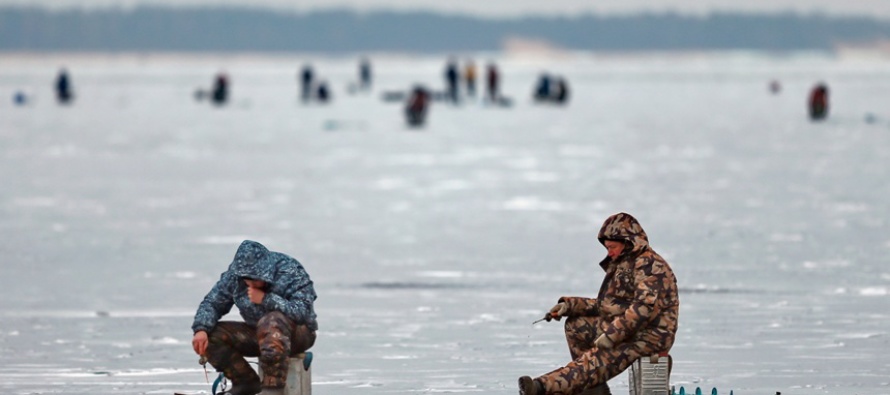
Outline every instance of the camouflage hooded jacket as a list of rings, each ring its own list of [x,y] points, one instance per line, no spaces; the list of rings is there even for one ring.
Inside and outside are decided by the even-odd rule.
[[[608,218],[599,232],[598,239],[603,245],[606,240],[620,241],[626,244],[622,254],[614,260],[607,257],[599,264],[606,273],[597,298],[564,297],[559,300],[568,304],[568,316],[598,316],[603,318],[599,328],[614,343],[629,341],[642,341],[666,352],[673,344],[678,324],[679,302],[677,282],[669,264],[649,246],[647,235],[635,218],[625,213],[619,213]]]
[[[279,311],[299,324],[304,324],[313,330],[318,330],[313,304],[317,297],[313,287],[313,283],[300,263],[291,257],[281,253],[270,251],[258,242],[245,240],[240,245],[231,264],[210,292],[205,297],[198,307],[192,327],[193,331],[210,331],[216,325],[220,318],[229,312],[233,305],[237,305],[243,319],[247,324],[255,326],[261,317],[270,311]],[[248,298],[245,278],[265,281],[266,285],[266,294],[261,304],[254,304]]]

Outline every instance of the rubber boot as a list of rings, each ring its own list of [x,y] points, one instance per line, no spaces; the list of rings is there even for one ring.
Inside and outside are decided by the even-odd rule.
[[[545,393],[544,389],[542,384],[528,376],[521,376],[518,381],[519,386],[519,390],[520,395],[544,395]]]
[[[217,394],[220,395],[254,395],[259,394],[262,389],[261,385],[258,381],[245,384],[233,384],[232,388],[224,392]]]
[[[602,383],[592,388],[584,390],[580,395],[612,395],[609,387],[606,383]]]

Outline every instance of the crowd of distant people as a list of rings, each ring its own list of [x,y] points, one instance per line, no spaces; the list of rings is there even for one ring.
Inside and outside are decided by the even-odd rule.
[[[564,77],[552,76],[547,73],[542,73],[539,78],[533,94],[533,99],[538,102],[550,102],[560,104],[568,102],[569,92],[568,84]]]
[[[415,85],[405,94],[386,93],[383,97],[403,101],[407,125],[420,126],[424,124],[431,104],[434,100],[442,100],[449,103],[458,104],[467,99],[475,100],[477,93],[477,69],[474,60],[467,60],[461,69],[453,56],[446,63],[444,74],[445,90],[439,94],[419,84]],[[542,72],[533,87],[532,98],[534,102],[543,103],[566,104],[569,99],[569,83],[564,77]],[[317,77],[311,64],[306,64],[298,71],[299,97],[304,102],[328,103],[332,98],[331,90],[326,81]],[[509,98],[502,96],[500,89],[501,76],[496,64],[490,61],[485,68],[485,90],[481,101],[491,105],[508,106],[512,103]],[[827,119],[829,111],[829,90],[827,84],[820,82],[813,87],[809,94],[807,104],[808,115],[811,120],[818,121]],[[214,77],[212,87],[208,90],[198,89],[195,94],[197,100],[207,100],[217,106],[224,106],[230,99],[230,84],[228,76],[225,72],[220,72]],[[56,101],[61,105],[70,105],[76,99],[70,75],[66,68],[61,68],[56,76],[54,87]],[[372,86],[372,71],[371,62],[366,58],[360,58],[358,70],[358,80],[349,86],[350,93],[369,92]],[[24,92],[20,90],[13,93],[13,102],[20,106],[27,105],[31,98]],[[769,91],[775,95],[781,94],[782,87],[779,81],[771,80],[768,86]]]
[[[476,82],[477,76],[475,63],[471,60],[467,61],[463,69],[463,75],[461,75],[457,61],[452,57],[446,64],[444,75],[446,85],[445,98],[452,103],[459,103],[461,100],[460,86],[462,81],[467,98],[476,98]],[[503,101],[499,91],[500,81],[500,74],[497,66],[493,63],[489,63],[486,67],[486,90],[484,98],[488,103],[499,103]]]
[[[331,98],[331,93],[326,81],[316,78],[315,73],[311,65],[305,64],[299,74],[298,79],[300,82],[301,100],[304,102],[310,102],[327,103]]]

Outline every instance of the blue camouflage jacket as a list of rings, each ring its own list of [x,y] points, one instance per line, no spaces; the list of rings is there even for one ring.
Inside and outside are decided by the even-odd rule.
[[[278,311],[299,324],[304,324],[314,331],[318,327],[313,305],[317,297],[310,277],[300,263],[290,256],[277,252],[270,251],[258,242],[245,240],[240,245],[231,264],[210,292],[205,297],[198,307],[192,327],[193,332],[204,331],[210,332],[216,325],[220,318],[229,312],[233,305],[237,306],[245,323],[255,326],[261,317],[270,311]],[[252,304],[247,295],[247,287],[244,278],[266,281],[266,294],[261,304]]]

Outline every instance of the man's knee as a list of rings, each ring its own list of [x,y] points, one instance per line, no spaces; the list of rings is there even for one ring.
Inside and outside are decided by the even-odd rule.
[[[287,325],[288,319],[282,312],[277,311],[273,311],[264,315],[259,319],[257,323],[257,327],[282,327]]]
[[[316,338],[316,333],[308,328],[306,325],[298,325],[296,330],[291,339],[292,345],[292,353],[296,354],[305,352],[314,345]]]
[[[266,314],[258,321],[257,330],[260,352],[259,358],[262,363],[278,363],[287,358],[290,352],[292,333],[290,320],[281,313],[276,311]]]
[[[283,349],[283,347],[278,346],[275,344],[268,344],[260,346],[260,350],[259,361],[264,364],[278,364],[286,360],[289,355],[288,350]]]
[[[588,333],[593,336],[597,335],[599,318],[593,317],[568,317],[564,325],[565,331],[567,333]]]

